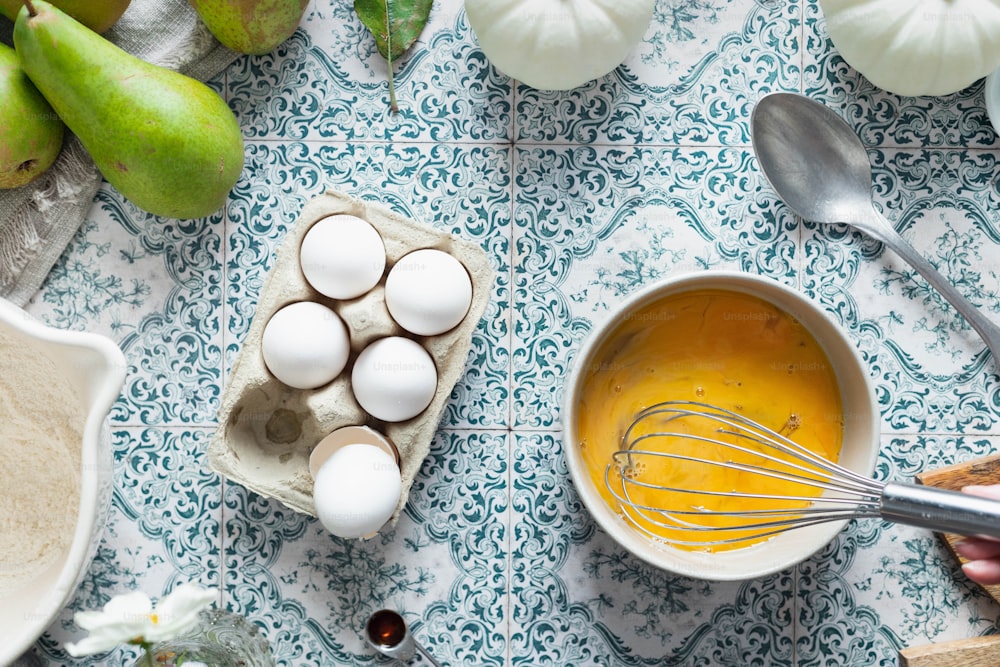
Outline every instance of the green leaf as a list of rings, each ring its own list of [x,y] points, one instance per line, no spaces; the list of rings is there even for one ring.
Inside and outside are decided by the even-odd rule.
[[[371,32],[375,40],[378,51],[387,60],[391,109],[394,113],[398,111],[393,80],[393,61],[401,57],[417,39],[427,23],[434,0],[354,0],[354,10],[362,22]]]
[[[375,38],[379,53],[389,61],[400,58],[419,36],[426,25],[434,0],[355,0],[354,7],[356,13]]]

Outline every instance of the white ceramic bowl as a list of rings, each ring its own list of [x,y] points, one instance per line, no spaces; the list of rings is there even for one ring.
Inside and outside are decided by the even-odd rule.
[[[651,285],[630,296],[597,326],[581,348],[570,371],[562,415],[564,442],[569,471],[579,495],[595,520],[614,540],[637,557],[666,571],[694,578],[719,581],[752,579],[781,571],[806,559],[829,543],[845,525],[843,521],[797,529],[745,548],[713,553],[688,551],[655,542],[634,528],[606,503],[594,484],[581,455],[576,427],[583,382],[587,369],[601,362],[595,359],[604,342],[614,341],[619,324],[628,321],[630,315],[668,296],[692,290],[714,289],[747,294],[763,299],[796,318],[822,346],[835,372],[841,395],[844,427],[840,464],[865,476],[871,475],[878,455],[880,417],[867,369],[849,338],[823,311],[800,293],[773,280],[735,272],[699,272],[681,276]]]
[[[31,646],[70,601],[92,560],[104,529],[111,498],[113,462],[107,416],[124,383],[126,365],[122,352],[112,341],[96,334],[52,329],[31,318],[24,310],[0,298],[0,327],[34,351],[51,359],[63,373],[87,407],[79,467],[81,475],[79,515],[72,541],[60,560],[39,574],[25,588],[0,598],[0,666],[11,663]]]

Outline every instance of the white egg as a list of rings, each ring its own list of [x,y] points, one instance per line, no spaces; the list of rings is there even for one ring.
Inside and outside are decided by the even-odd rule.
[[[352,215],[341,214],[324,218],[316,222],[305,234],[300,247],[300,265],[305,278],[314,289],[328,297],[341,300],[357,298],[370,290],[381,280],[386,264],[386,255],[384,243],[377,230],[367,221]]]
[[[387,276],[385,288],[386,305],[392,317],[401,327],[414,334],[424,336],[436,335],[451,330],[463,320],[468,312],[472,301],[472,282],[467,270],[456,258],[445,252],[433,249],[420,249],[407,254],[394,265]]]
[[[330,308],[314,302],[296,302],[283,307],[273,314],[265,326],[261,341],[261,349],[264,362],[267,368],[278,380],[291,387],[299,389],[311,389],[327,384],[343,371],[350,352],[347,328],[339,316]]]
[[[433,360],[427,351],[413,340],[397,336],[380,339],[368,345],[360,354],[354,364],[351,381],[354,394],[362,408],[373,417],[388,422],[399,422],[415,417],[428,407],[437,389],[437,371]]]
[[[372,536],[389,520],[397,507],[402,487],[399,467],[391,456],[380,448],[366,444],[351,444],[339,448],[320,467],[314,479],[313,497],[318,518],[325,528],[338,537],[353,539]]]

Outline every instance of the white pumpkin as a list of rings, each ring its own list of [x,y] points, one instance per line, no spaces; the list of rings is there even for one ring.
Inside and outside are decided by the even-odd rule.
[[[845,61],[878,87],[900,95],[945,95],[962,89],[1000,67],[1000,0],[819,0],[828,31],[833,43]]]
[[[643,37],[652,19],[655,0],[464,0],[467,17],[484,53],[501,72],[534,88],[545,90],[568,90],[605,75],[621,64],[632,49]]]

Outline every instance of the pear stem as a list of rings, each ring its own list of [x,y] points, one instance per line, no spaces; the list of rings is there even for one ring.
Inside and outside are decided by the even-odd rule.
[[[27,7],[28,12],[31,17],[37,16],[38,13],[31,0],[23,0],[25,7]]]

